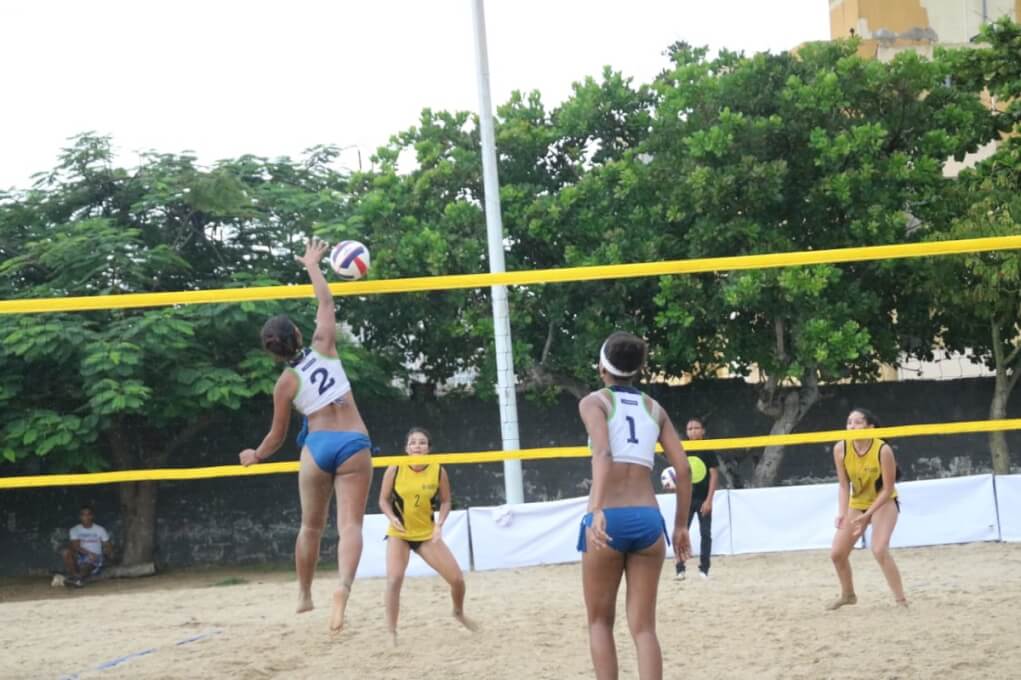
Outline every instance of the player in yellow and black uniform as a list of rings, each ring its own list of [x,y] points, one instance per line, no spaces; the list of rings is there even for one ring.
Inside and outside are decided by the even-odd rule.
[[[389,466],[382,480],[379,502],[380,508],[390,521],[387,533],[386,623],[395,645],[400,593],[412,549],[450,585],[454,617],[470,630],[475,630],[475,624],[464,616],[465,581],[459,565],[448,547],[442,539],[442,527],[451,509],[451,491],[446,471],[438,463],[421,466]],[[424,455],[430,453],[431,441],[428,432],[421,428],[414,428],[407,434],[406,451],[409,455]],[[439,517],[433,521],[437,502]]]
[[[898,519],[899,507],[896,488],[897,468],[892,448],[879,438],[867,439],[849,439],[835,444],[833,454],[839,483],[838,512],[835,522],[837,530],[833,540],[831,555],[841,586],[841,596],[828,607],[834,609],[857,602],[849,558],[855,543],[862,535],[868,525],[872,525],[871,549],[899,605],[907,605],[899,571],[889,550],[890,540]],[[856,408],[848,416],[847,429],[853,431],[873,428],[879,425],[878,418],[866,409]]]
[[[402,529],[393,523],[388,527],[387,536],[404,540],[411,549],[417,552],[422,544],[432,539],[435,529],[434,512],[438,507],[440,480],[442,469],[439,464],[430,464],[422,468],[407,466],[397,466],[391,495],[393,511]]]

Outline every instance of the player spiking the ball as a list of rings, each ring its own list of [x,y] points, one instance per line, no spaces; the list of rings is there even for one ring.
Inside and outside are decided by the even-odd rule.
[[[273,316],[261,329],[262,346],[285,366],[273,390],[273,415],[271,429],[256,449],[244,449],[239,455],[241,464],[247,466],[265,461],[284,444],[293,407],[306,416],[307,436],[304,427],[297,440],[301,449],[298,481],[301,506],[301,526],[295,546],[295,562],[299,585],[298,614],[313,609],[311,587],[331,498],[335,493],[337,498],[338,550],[338,586],[334,593],[329,625],[333,633],[342,630],[346,606],[362,551],[362,525],[372,476],[371,443],[336,348],[337,330],[334,301],[328,284],[320,268],[320,262],[330,247],[325,241],[314,237],[307,241],[304,255],[295,258],[308,272],[318,304],[315,329],[310,347],[304,347],[302,333],[286,315]]]

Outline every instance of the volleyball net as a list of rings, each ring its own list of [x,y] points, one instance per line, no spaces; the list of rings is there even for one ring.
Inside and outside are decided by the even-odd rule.
[[[1021,249],[1021,235],[1013,236],[730,257],[465,275],[459,275],[349,282],[331,284],[332,293],[339,296],[370,295],[462,289],[498,285],[530,285],[687,274],[954,255],[1005,250]],[[0,301],[0,314],[35,314],[215,303],[229,303],[307,298],[312,295],[311,285],[296,285],[153,293],[144,293],[75,297],[10,299]],[[0,489],[98,484],[156,480],[181,480],[288,473],[297,471],[298,462],[263,463],[246,468],[238,465],[186,468],[126,470],[109,472],[0,477]],[[435,453],[426,457],[396,456],[375,456],[374,467],[427,462],[446,464],[492,463],[507,460],[533,460],[587,457],[587,447],[551,447],[543,448],[457,453]],[[688,450],[729,450],[830,442],[849,438],[846,429],[804,433],[685,441]],[[898,426],[870,430],[869,437],[905,437],[1021,430],[1021,418]]]

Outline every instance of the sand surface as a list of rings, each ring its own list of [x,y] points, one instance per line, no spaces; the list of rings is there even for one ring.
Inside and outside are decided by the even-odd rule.
[[[321,568],[314,590],[317,610],[295,616],[296,586],[293,573],[236,569],[176,572],[145,579],[99,582],[80,590],[51,588],[45,579],[0,582],[0,613],[3,625],[2,678],[98,678],[102,680],[174,678],[380,678],[507,679],[592,677],[578,564],[468,574],[467,611],[483,628],[475,635],[463,629],[451,618],[447,586],[434,577],[405,580],[399,646],[395,651],[385,633],[382,608],[384,580],[373,579],[356,582],[343,634],[333,639],[326,633],[334,572]],[[1021,544],[972,544],[894,551],[912,606],[897,609],[869,552],[856,551],[852,558],[860,604],[829,613],[823,608],[838,592],[826,552],[813,551],[715,558],[710,580],[674,581],[672,565],[665,565],[660,588],[658,624],[667,678],[1021,678]],[[616,633],[622,678],[637,678],[634,653],[623,615],[623,587]],[[152,650],[101,670],[104,663]]]

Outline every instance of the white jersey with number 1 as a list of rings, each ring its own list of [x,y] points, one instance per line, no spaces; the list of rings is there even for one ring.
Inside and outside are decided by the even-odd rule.
[[[603,394],[609,393],[610,410],[607,422],[611,455],[613,462],[639,464],[651,469],[654,465],[655,448],[659,438],[660,426],[654,415],[647,409],[645,396],[635,388],[615,386],[607,389]]]

